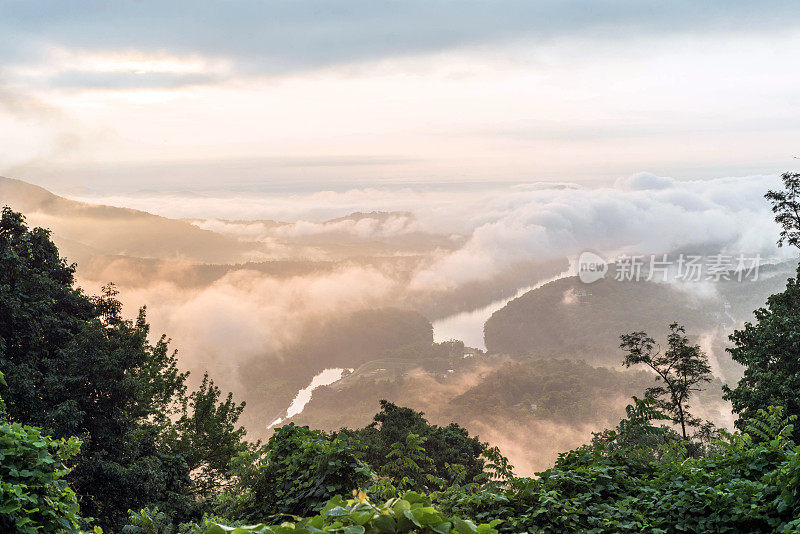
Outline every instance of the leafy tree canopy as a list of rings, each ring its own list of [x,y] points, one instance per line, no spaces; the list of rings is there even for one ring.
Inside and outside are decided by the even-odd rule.
[[[482,454],[487,446],[476,437],[471,437],[466,429],[455,423],[442,427],[428,423],[423,413],[384,400],[380,402],[380,410],[374,417],[373,423],[364,428],[355,430],[343,429],[340,434],[348,437],[358,443],[363,451],[364,459],[375,471],[399,474],[393,465],[402,460],[396,455],[398,444],[416,453],[411,457],[418,468],[404,474],[421,486],[427,483],[429,475],[451,481],[454,476],[451,466],[460,465],[467,469],[464,476],[471,479],[483,472],[484,464]],[[418,451],[415,447],[423,447],[424,456]],[[409,436],[413,434],[415,436],[410,444]]]
[[[360,458],[356,447],[347,438],[332,436],[322,431],[297,426],[291,423],[277,429],[266,444],[254,451],[242,453],[236,463],[237,482],[221,500],[217,510],[222,516],[256,520],[277,514],[305,515],[317,511],[334,495],[348,494],[352,489],[363,486],[366,482],[374,477],[374,473]]]
[[[769,297],[765,307],[755,311],[755,323],[747,322],[743,328],[734,332],[730,337],[734,346],[728,350],[734,360],[746,367],[743,376],[735,388],[725,387],[725,398],[731,401],[734,412],[740,415],[736,425],[743,430],[758,412],[772,405],[784,407],[789,415],[800,415],[800,330],[800,278],[788,279],[785,291]],[[795,439],[800,438],[800,432],[795,430]]]
[[[755,323],[747,322],[742,329],[736,331],[729,337],[734,346],[728,350],[734,360],[745,366],[744,374],[735,388],[725,387],[725,398],[731,401],[735,413],[740,415],[736,423],[738,428],[745,430],[759,410],[765,410],[770,406],[782,406],[789,415],[800,415],[800,301],[800,269],[797,277],[789,279],[784,291],[770,296],[765,306],[755,311]],[[782,228],[778,245],[786,243],[800,248],[800,173],[786,173],[782,175],[784,190],[770,191],[764,196],[771,202],[776,221]],[[794,439],[800,441],[800,429],[796,429]]]
[[[74,286],[75,267],[61,258],[46,229],[29,229],[21,215],[5,207],[0,218],[0,366],[9,384],[1,389],[10,421],[35,426],[58,439],[76,436],[84,443],[68,477],[80,501],[82,514],[96,518],[101,525],[114,528],[125,520],[129,508],[137,509],[148,504],[160,504],[164,509],[185,517],[197,513],[196,493],[206,493],[218,485],[224,469],[222,456],[241,450],[243,430],[235,425],[242,408],[230,399],[219,403],[219,390],[207,379],[198,392],[186,397],[186,374],[178,369],[176,353],[170,350],[165,336],[151,344],[144,308],[133,321],[123,318],[113,285],[107,286],[100,297],[90,297]],[[196,481],[190,477],[194,468],[201,474]],[[212,440],[224,445],[218,449],[207,444]]]

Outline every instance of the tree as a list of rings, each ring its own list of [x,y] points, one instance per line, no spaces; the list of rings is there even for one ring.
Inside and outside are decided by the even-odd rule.
[[[217,512],[224,517],[232,517],[256,521],[275,514],[305,515],[317,511],[334,495],[346,495],[361,487],[375,475],[359,457],[357,446],[343,436],[332,436],[320,430],[311,430],[306,426],[297,426],[291,423],[277,429],[265,445],[253,452],[241,454],[237,461],[236,483],[221,499]]]
[[[424,446],[427,438],[419,436],[413,433],[409,433],[404,440],[393,443],[386,457],[388,461],[382,468],[382,474],[392,477],[398,489],[404,489],[420,476],[429,466],[431,460],[427,455]]]
[[[231,459],[242,453],[247,452],[250,446],[245,440],[246,428],[237,425],[240,416],[245,407],[245,403],[237,404],[231,392],[220,402],[221,391],[206,373],[198,390],[191,393],[183,403],[181,417],[167,430],[165,439],[171,451],[183,457],[192,475],[194,483],[193,491],[200,497],[210,497],[222,490],[230,484],[232,475],[230,463]]]
[[[95,316],[96,307],[81,291],[73,288],[75,265],[67,265],[50,239],[48,231],[38,228],[29,231],[21,214],[4,207],[0,221],[0,367],[5,373],[9,386],[3,393],[11,420],[21,421],[43,427],[47,430],[61,435],[72,434],[76,432],[55,432],[54,425],[69,424],[81,416],[72,395],[65,395],[65,390],[84,382],[79,378],[67,383],[56,378],[69,376],[64,372],[65,354],[70,343]]]
[[[662,412],[657,408],[658,402],[651,398],[640,399],[634,396],[631,404],[627,405],[625,409],[627,417],[621,420],[615,429],[607,429],[598,433],[594,433],[591,443],[584,446],[584,449],[608,454],[623,453],[633,462],[646,463],[656,461],[661,461],[665,454],[670,451],[669,443],[679,441],[686,441],[671,428],[664,426],[664,422],[673,420],[670,416]]]
[[[785,409],[788,416],[800,416],[800,400],[796,392],[800,389],[800,269],[797,277],[788,279],[784,292],[772,295],[767,299],[766,306],[755,311],[755,324],[749,322],[729,336],[735,347],[727,349],[734,360],[745,366],[744,374],[734,389],[724,385],[724,397],[732,403],[734,413],[740,414],[736,426],[744,431],[760,410],[766,410],[771,406],[779,406]],[[778,244],[782,246],[784,241],[800,249],[800,173],[784,173],[782,177],[785,191],[769,191],[765,196],[771,203],[775,219],[782,227]],[[800,428],[794,432],[794,438],[800,442]]]
[[[343,429],[339,434],[349,437],[359,444],[365,461],[377,472],[383,471],[385,466],[391,461],[388,457],[395,443],[405,443],[411,433],[424,440],[424,450],[429,459],[421,464],[420,472],[407,474],[421,487],[427,483],[429,474],[453,483],[453,470],[450,466],[463,465],[466,469],[466,478],[470,480],[483,472],[484,462],[482,455],[487,446],[476,437],[471,437],[466,429],[455,423],[442,427],[428,423],[423,414],[410,408],[398,406],[385,400],[380,400],[381,410],[375,415],[372,423],[365,428],[353,430]]]
[[[745,366],[743,376],[734,389],[724,386],[724,397],[732,403],[733,411],[738,414],[737,427],[744,430],[759,410],[765,410],[770,406],[780,406],[785,408],[787,415],[800,415],[800,332],[800,278],[790,278],[783,292],[772,295],[767,299],[766,307],[755,310],[755,324],[749,322],[729,336],[734,346],[728,350],[734,360]],[[800,431],[796,430],[794,436],[800,443]]]
[[[644,332],[636,332],[620,336],[621,341],[620,348],[627,352],[623,364],[627,367],[638,364],[644,364],[656,373],[658,381],[664,384],[646,389],[645,397],[657,401],[657,407],[665,411],[670,417],[673,423],[680,426],[682,438],[689,439],[687,427],[699,427],[702,421],[689,413],[689,403],[692,393],[700,391],[699,384],[711,381],[711,371],[707,357],[697,345],[690,346],[683,327],[674,323],[670,325],[670,332],[667,338],[667,350],[662,354],[659,346]]]
[[[775,218],[782,228],[778,242],[778,247],[786,243],[800,248],[800,173],[785,173],[781,176],[785,189],[784,191],[778,191],[770,190],[765,194],[765,198],[770,201]]]
[[[96,305],[94,316],[80,324],[73,335],[61,345],[55,344],[42,347],[53,363],[31,385],[35,390],[44,392],[23,419],[9,401],[8,413],[24,423],[37,425],[57,437],[78,436],[84,443],[69,479],[78,494],[84,515],[95,517],[103,527],[116,528],[127,518],[127,510],[155,503],[177,515],[192,515],[197,507],[190,494],[191,484],[189,467],[182,458],[161,444],[160,433],[180,409],[187,374],[178,371],[176,354],[170,350],[164,337],[152,345],[148,339],[150,330],[143,308],[135,321],[124,320],[117,314],[100,314],[99,309],[118,309],[113,288],[108,286],[99,299],[86,299]],[[39,311],[39,321],[47,321],[48,309]],[[29,356],[15,360],[27,364]],[[11,384],[9,392],[18,390]]]
[[[186,398],[186,374],[178,369],[177,357],[164,336],[152,344],[144,308],[134,321],[123,319],[115,287],[108,285],[99,297],[90,297],[74,286],[75,265],[67,265],[45,229],[29,229],[21,215],[5,207],[0,218],[0,367],[6,374],[8,386],[2,389],[9,421],[41,428],[42,433],[62,440],[76,435],[83,443],[68,479],[78,495],[84,515],[95,517],[102,526],[116,529],[127,519],[127,510],[152,505],[177,516],[199,515],[196,485],[190,476],[192,466],[212,465],[211,474],[223,463],[222,452],[231,452],[231,447],[219,449],[213,459],[211,446],[192,451],[191,466],[182,455],[189,453],[176,444],[200,443],[201,428],[191,429],[188,419],[202,422],[206,430],[211,419],[221,425],[210,434],[224,444],[241,441],[241,432],[234,427],[241,409],[232,402],[218,403],[219,393],[210,383],[194,397]],[[186,415],[185,424],[172,433],[173,421]],[[184,411],[187,405],[205,415]]]

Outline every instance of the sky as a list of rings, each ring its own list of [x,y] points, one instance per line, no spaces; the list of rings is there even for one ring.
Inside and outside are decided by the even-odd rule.
[[[217,190],[268,189],[311,190],[416,184],[489,184],[546,181],[605,184],[642,171],[684,180],[780,173],[795,166],[800,152],[800,2],[508,1],[267,1],[85,2],[0,0],[0,175],[23,179],[60,191]]]

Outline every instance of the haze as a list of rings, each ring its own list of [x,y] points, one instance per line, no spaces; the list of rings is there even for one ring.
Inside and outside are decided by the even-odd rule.
[[[595,2],[333,3],[301,2],[177,2],[79,3],[6,1],[0,6],[0,130],[6,133],[0,148],[0,172],[64,192],[83,188],[111,192],[145,189],[223,189],[264,186],[325,188],[329,184],[558,181],[603,183],[644,170],[683,179],[777,173],[791,163],[800,129],[796,58],[800,55],[799,6],[793,2]]]
[[[647,373],[620,371],[619,334],[644,329],[660,335],[677,319],[709,355],[715,378],[697,405],[704,416],[729,429],[733,418],[719,388],[738,379],[742,369],[724,352],[728,337],[796,268],[796,252],[776,245],[778,230],[764,196],[795,163],[800,135],[800,23],[800,4],[793,2],[249,2],[0,2],[0,204],[22,212],[31,224],[49,228],[63,256],[77,263],[78,283],[92,294],[110,281],[117,283],[126,318],[146,304],[154,340],[166,332],[196,382],[207,369],[221,386],[249,404],[241,419],[252,437],[267,437],[272,421],[295,421],[328,430],[368,424],[381,398],[423,410],[437,423],[457,422],[502,448],[525,473],[548,466],[558,452],[586,443],[592,432],[618,423],[627,402],[653,381]],[[587,250],[611,260],[620,254],[693,254],[765,258],[764,277],[738,284],[726,279],[688,285],[677,282],[625,284],[608,277],[589,288],[576,277],[576,258]]]

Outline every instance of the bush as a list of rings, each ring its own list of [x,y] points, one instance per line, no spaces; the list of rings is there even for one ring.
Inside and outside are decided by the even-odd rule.
[[[121,530],[121,534],[201,534],[214,524],[224,523],[230,525],[238,525],[242,522],[233,522],[216,516],[204,515],[199,522],[193,521],[176,524],[170,515],[162,511],[157,507],[146,507],[137,512],[129,510],[128,522]]]
[[[408,492],[400,497],[390,499],[378,505],[372,504],[363,492],[354,491],[354,498],[346,500],[339,495],[328,501],[319,514],[309,518],[293,518],[293,521],[274,525],[262,524],[232,528],[215,523],[210,524],[203,532],[209,534],[309,534],[313,532],[340,532],[344,534],[399,534],[415,532],[433,534],[497,534],[495,527],[500,521],[477,525],[469,519],[450,518],[432,506],[429,498],[414,492]]]
[[[64,478],[70,470],[63,463],[78,452],[80,443],[76,438],[55,440],[41,434],[39,429],[15,423],[3,422],[0,426],[0,531],[24,533],[77,532],[79,526],[78,505],[76,496]]]
[[[237,484],[222,497],[216,511],[226,517],[236,517],[250,520],[262,519],[275,514],[290,514],[302,516],[318,511],[333,495],[348,494],[352,489],[361,487],[375,475],[369,466],[359,459],[357,448],[348,439],[331,436],[321,431],[288,424],[276,430],[267,443],[254,453],[243,453],[238,460]]]
[[[552,468],[538,474],[536,479],[512,479],[503,488],[472,487],[470,491],[445,492],[439,497],[445,512],[466,515],[480,521],[503,519],[500,530],[504,532],[693,532],[700,533],[739,532],[800,532],[800,449],[792,440],[794,416],[786,417],[782,409],[773,408],[758,413],[745,434],[723,434],[723,439],[715,440],[704,457],[692,458],[689,450],[673,450],[669,461],[632,453],[630,448],[584,448],[562,454]]]

